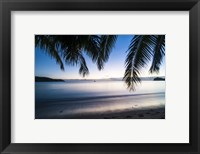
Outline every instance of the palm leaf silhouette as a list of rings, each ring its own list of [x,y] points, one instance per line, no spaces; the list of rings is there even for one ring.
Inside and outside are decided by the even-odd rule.
[[[58,53],[58,51],[55,45],[54,39],[47,35],[44,35],[40,36],[36,35],[35,38],[35,44],[36,48],[37,46],[44,50],[51,58],[52,58],[56,60],[56,63],[60,65],[60,69],[63,70],[64,70],[64,65],[60,56]]]
[[[150,69],[150,73],[158,72],[165,52],[165,36],[161,35],[135,35],[131,41],[131,42],[127,51],[127,56],[125,62],[125,71],[123,79],[127,85],[127,87],[131,90],[135,90],[135,86],[141,81],[140,77],[140,73],[141,69],[147,66],[148,62],[150,62],[153,57],[152,64]]]
[[[99,50],[100,50],[97,61],[97,65],[99,70],[103,69],[104,65],[104,63],[106,63],[108,61],[110,53],[111,53],[113,47],[114,47],[117,37],[116,35],[101,35],[100,39],[99,42],[100,40],[100,45]]]
[[[63,59],[66,64],[69,65],[79,65],[79,73],[84,76],[88,74],[89,74],[89,72],[83,53],[84,52],[91,58],[94,63],[96,63],[99,70],[103,70],[104,64],[108,59],[111,51],[116,41],[117,36],[115,35],[62,35],[36,35],[35,40],[36,47],[39,47],[45,50],[51,57],[55,59],[58,64],[59,64],[61,69],[64,70],[64,66],[62,60]]]
[[[153,56],[152,64],[150,68],[150,73],[154,73],[154,72],[158,73],[160,68],[160,66],[162,62],[163,58],[165,55],[165,35],[158,35],[157,37],[156,35],[156,39],[155,46]]]

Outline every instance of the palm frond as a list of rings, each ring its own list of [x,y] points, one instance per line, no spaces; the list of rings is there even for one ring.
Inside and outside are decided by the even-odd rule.
[[[88,56],[92,59],[92,61],[96,63],[98,56],[100,48],[99,50],[99,48],[100,36],[96,35],[87,35],[86,41],[88,42],[85,42],[84,47],[83,49]]]
[[[152,63],[149,71],[151,72],[149,73],[154,73],[154,72],[158,73],[160,68],[160,66],[162,63],[163,58],[165,55],[165,35],[158,35],[156,37],[156,41],[155,48],[154,50]]]
[[[79,61],[79,57],[81,50],[81,44],[77,43],[79,42],[78,37],[74,36],[71,36],[70,39],[67,40],[61,43],[62,42],[58,42],[61,44],[62,53],[61,51],[62,55],[63,59],[64,59],[66,64],[69,65],[73,65],[71,66],[77,65]]]
[[[152,50],[154,47],[155,43],[155,39],[156,39],[154,35],[135,35],[131,41],[131,43],[127,51],[128,53],[125,62],[125,71],[123,79],[127,85],[127,87],[131,90],[135,90],[135,85],[136,87],[137,83],[141,81],[139,75],[140,77],[140,72],[142,68],[146,66],[149,61],[151,60],[152,56]]]
[[[42,51],[44,51],[52,58],[56,60],[56,63],[60,65],[60,69],[63,70],[64,70],[64,66],[61,58],[59,54],[54,41],[52,37],[48,35],[36,35],[35,38],[35,46],[40,48],[44,50]]]
[[[89,74],[89,70],[87,66],[86,62],[82,54],[80,54],[79,57],[79,65],[80,63],[79,74],[80,74],[84,77]]]
[[[54,36],[55,40],[60,48],[60,51],[62,56],[64,60],[67,65],[73,65],[71,66],[78,65],[80,66],[79,70],[79,74],[83,76],[84,77],[89,74],[89,71],[85,60],[81,52],[82,52],[84,47],[87,43],[88,37],[88,35],[64,35],[60,36]]]
[[[117,35],[101,35],[99,44],[100,48],[98,49],[100,49],[97,61],[97,65],[99,70],[103,69],[104,67],[104,63],[107,62],[107,61],[112,50],[115,44],[117,39]]]

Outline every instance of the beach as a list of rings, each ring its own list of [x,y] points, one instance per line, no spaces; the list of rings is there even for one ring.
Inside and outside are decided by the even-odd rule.
[[[159,107],[161,108],[155,108],[139,110],[135,110],[119,111],[114,112],[110,113],[99,113],[101,114],[96,113],[84,114],[70,115],[60,114],[62,113],[61,111],[57,111],[57,112],[58,113],[53,116],[43,115],[45,116],[36,115],[36,119],[165,119],[165,108],[163,107]]]
[[[123,95],[105,96],[91,97],[68,99],[59,101],[52,101],[44,102],[36,104],[35,111],[35,118],[38,119],[165,119],[165,93],[149,93],[147,94],[143,94]]]

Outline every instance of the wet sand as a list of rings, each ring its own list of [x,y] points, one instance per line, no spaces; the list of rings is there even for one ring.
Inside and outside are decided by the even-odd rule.
[[[94,114],[83,114],[60,116],[56,116],[58,117],[54,119],[165,119],[165,108],[154,108],[150,109],[136,110],[124,111],[118,112],[120,111],[118,111],[110,113]]]
[[[128,111],[112,113],[102,114],[98,116],[94,116],[94,119],[165,119],[165,108],[153,108],[155,109],[151,108],[153,109],[136,110],[138,111],[132,110],[133,111]],[[86,119],[91,117],[86,115],[84,116],[77,117],[75,118],[82,119],[80,118]]]
[[[38,119],[165,119],[165,97],[164,93],[155,93],[153,94],[134,95],[126,96],[121,96],[101,97],[84,99],[74,100],[65,100],[53,102],[48,102],[38,103],[36,106],[35,118]]]

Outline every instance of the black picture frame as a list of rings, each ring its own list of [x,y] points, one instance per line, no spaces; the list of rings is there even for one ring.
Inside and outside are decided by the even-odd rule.
[[[0,0],[0,74],[0,146],[1,153],[55,153],[95,153],[93,154],[101,153],[105,154],[112,153],[123,154],[121,153],[144,154],[156,153],[165,154],[171,153],[172,154],[200,154],[200,108],[198,92],[200,85],[199,79],[200,75],[200,71],[198,70],[200,67],[200,25],[200,4],[199,0],[125,0]],[[111,144],[71,144],[47,144],[11,143],[11,74],[12,76],[11,67],[11,11],[62,11],[65,10],[70,10],[77,11],[81,10],[94,11],[112,11],[116,10],[121,11],[189,11],[189,22],[190,32],[189,37],[190,42],[189,51],[189,72],[190,84],[189,88],[190,114],[190,143],[186,144],[177,143],[175,144],[170,143],[166,144]]]

